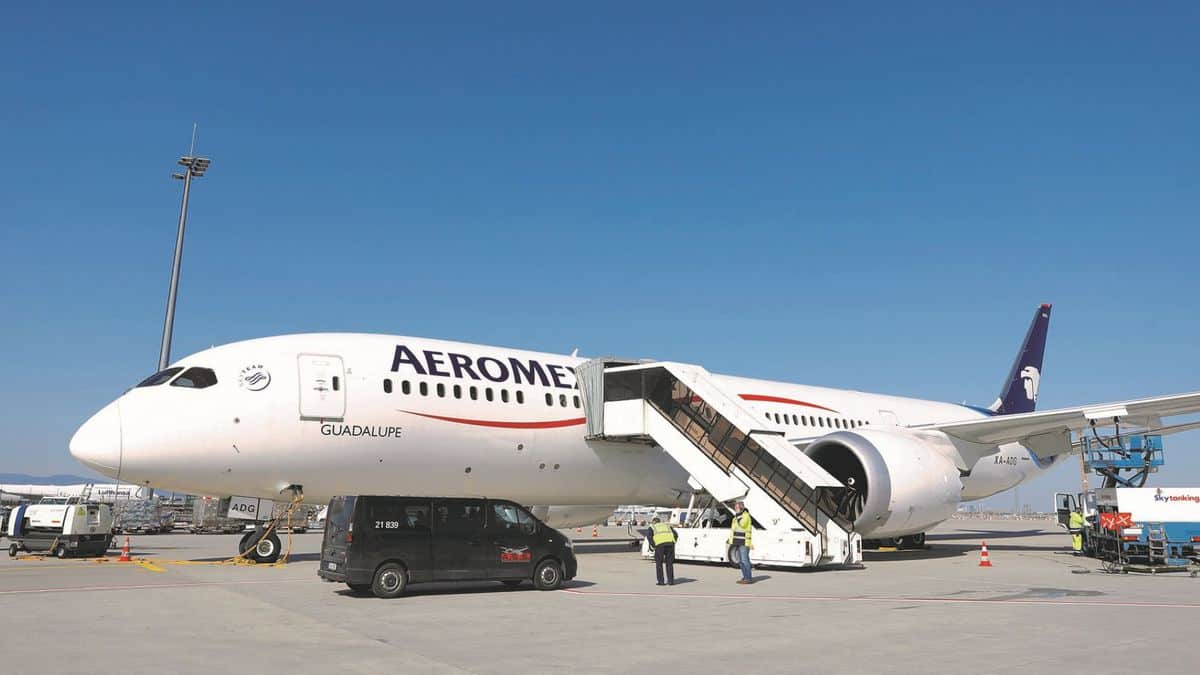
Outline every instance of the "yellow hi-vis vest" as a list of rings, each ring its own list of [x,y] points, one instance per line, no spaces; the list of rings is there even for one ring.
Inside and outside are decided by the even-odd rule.
[[[1068,528],[1073,530],[1076,529],[1081,529],[1085,526],[1086,522],[1082,514],[1073,510],[1070,514]]]
[[[667,543],[675,543],[676,539],[669,523],[653,523],[651,527],[652,535],[652,543],[656,546]]]
[[[732,521],[730,535],[727,543],[731,544],[738,543],[742,543],[747,547],[751,546],[752,527],[752,520],[748,510],[743,510],[740,514],[736,515]],[[744,542],[736,542],[740,535],[744,535]]]

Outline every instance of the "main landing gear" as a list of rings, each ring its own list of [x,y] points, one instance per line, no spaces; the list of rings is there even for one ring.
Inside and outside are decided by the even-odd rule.
[[[922,532],[893,538],[863,540],[863,548],[876,550],[884,548],[894,548],[900,550],[922,550],[926,548],[926,533]]]

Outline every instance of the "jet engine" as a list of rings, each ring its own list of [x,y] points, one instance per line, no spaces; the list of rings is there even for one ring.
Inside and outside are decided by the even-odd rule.
[[[854,518],[855,530],[864,537],[878,539],[922,532],[950,517],[957,510],[962,489],[956,451],[944,434],[937,432],[918,432],[902,429],[875,429],[833,432],[811,443],[803,452],[844,484],[853,479],[852,505],[850,511]]]

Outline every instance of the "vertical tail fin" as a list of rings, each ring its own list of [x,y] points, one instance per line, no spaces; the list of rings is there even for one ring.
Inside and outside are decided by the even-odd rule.
[[[1018,352],[1008,376],[1004,382],[998,400],[989,408],[994,412],[1001,415],[1033,412],[1035,408],[1042,371],[1044,351],[1047,337],[1051,308],[1051,304],[1043,304],[1036,310],[1021,348]]]

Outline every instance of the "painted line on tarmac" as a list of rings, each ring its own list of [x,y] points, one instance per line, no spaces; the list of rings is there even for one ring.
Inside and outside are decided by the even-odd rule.
[[[200,587],[244,585],[293,583],[311,582],[309,578],[302,579],[266,580],[203,582],[151,584],[69,587],[9,590],[0,590],[0,596],[10,595],[94,591],[110,591]]]
[[[165,572],[164,568],[158,566],[147,560],[141,560],[136,563],[139,567],[143,568],[152,572]]]
[[[617,592],[562,589],[562,592],[587,596],[677,598],[696,599],[747,600],[800,601],[826,601],[849,602],[952,604],[1019,605],[1107,607],[1167,608],[1182,609],[1200,609],[1200,603],[1166,603],[1119,601],[1018,599],[950,598],[895,596],[827,596],[805,595],[796,596],[678,593]]]

